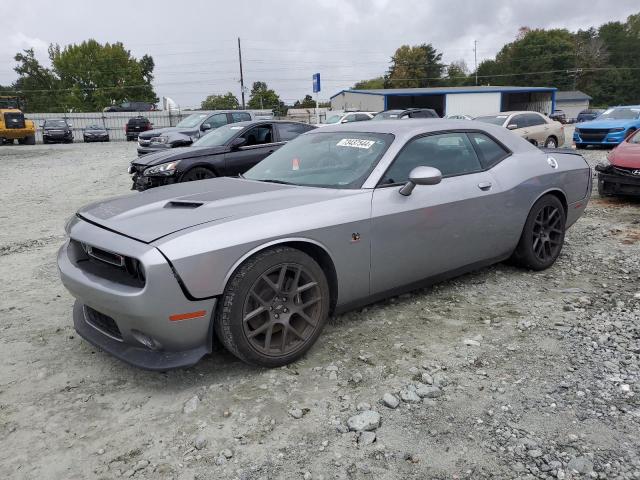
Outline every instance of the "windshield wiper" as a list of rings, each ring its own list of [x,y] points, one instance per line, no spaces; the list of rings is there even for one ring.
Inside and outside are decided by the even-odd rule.
[[[259,181],[270,183],[282,184],[287,185],[297,185],[297,184],[290,182],[274,179],[259,179]]]

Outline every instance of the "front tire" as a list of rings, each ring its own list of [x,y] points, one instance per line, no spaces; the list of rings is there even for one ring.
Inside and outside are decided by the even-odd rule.
[[[256,254],[241,265],[230,279],[222,297],[215,323],[216,334],[226,348],[244,362],[265,367],[278,367],[291,363],[305,354],[317,340],[328,318],[330,303],[329,285],[322,269],[311,257],[299,250],[287,247],[275,247]]]
[[[185,182],[201,180],[208,179],[216,177],[215,173],[207,168],[203,167],[196,167],[189,170],[182,175],[179,182]]]
[[[549,136],[545,142],[544,146],[547,148],[557,148],[558,146],[558,142],[556,138],[552,136]]]
[[[545,270],[554,264],[561,251],[564,242],[566,215],[563,205],[557,197],[549,194],[542,197],[533,206],[526,220],[520,240],[512,257],[513,262],[522,267],[534,270]]]
[[[30,135],[26,137],[25,136],[23,144],[24,143],[26,145],[34,145],[36,144],[36,140],[35,135]]]

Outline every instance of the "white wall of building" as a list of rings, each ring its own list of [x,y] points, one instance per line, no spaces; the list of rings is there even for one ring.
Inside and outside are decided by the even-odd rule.
[[[331,110],[355,110],[376,112],[384,110],[384,96],[380,95],[365,94],[350,92],[343,92],[331,99]]]
[[[567,120],[576,119],[578,115],[581,111],[589,108],[589,100],[578,100],[566,101],[556,100],[556,109],[563,110],[565,113]]]
[[[446,115],[462,115],[479,116],[499,112],[501,105],[501,93],[497,92],[488,92],[486,93],[465,93],[447,94],[446,99]]]

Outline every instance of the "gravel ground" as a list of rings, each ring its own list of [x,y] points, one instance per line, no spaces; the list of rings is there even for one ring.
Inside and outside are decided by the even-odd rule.
[[[248,367],[221,350],[190,369],[155,374],[129,367],[78,339],[71,325],[72,299],[58,280],[54,256],[63,238],[63,223],[81,204],[128,191],[130,181],[125,168],[135,153],[135,144],[124,143],[2,147],[0,155],[4,178],[0,218],[0,270],[5,278],[0,291],[0,443],[0,477],[15,479],[145,478],[150,479],[268,479],[581,478],[640,479],[640,203],[594,197],[583,217],[567,234],[565,247],[556,265],[543,273],[528,272],[501,264],[430,288],[391,299],[333,319],[312,351],[302,360],[286,368],[265,370]],[[605,156],[605,150],[585,152],[592,165]]]

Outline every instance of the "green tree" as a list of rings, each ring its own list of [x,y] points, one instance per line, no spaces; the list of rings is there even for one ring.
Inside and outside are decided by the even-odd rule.
[[[315,108],[316,104],[316,103],[312,96],[308,94],[306,94],[303,100],[296,100],[293,106],[295,108]]]
[[[60,83],[56,76],[48,69],[43,67],[35,57],[34,49],[28,49],[18,53],[13,57],[17,63],[13,70],[18,74],[18,78],[12,87],[16,90],[20,91],[25,103],[25,111],[30,112],[53,112],[64,111],[64,107],[61,103],[59,88]]]
[[[135,59],[122,43],[118,42],[111,44],[107,43],[103,45],[91,39],[78,44],[69,45],[61,49],[59,45],[50,45],[49,54],[52,65],[52,70],[59,80],[61,89],[65,91],[64,102],[67,107],[80,111],[97,111],[111,104],[129,100],[157,103],[158,99],[151,84],[154,63],[152,58],[146,55],[140,60]]]
[[[222,110],[239,109],[239,100],[232,92],[228,92],[223,95],[209,95],[206,99],[201,102],[201,109],[206,110]]]
[[[422,45],[412,46],[404,45],[397,49],[391,59],[391,65],[385,79],[385,86],[393,88],[428,87],[436,86],[440,84],[444,68],[444,64],[441,63],[442,55],[430,44],[420,44]]]
[[[265,82],[257,81],[254,82],[250,93],[250,97],[247,106],[251,109],[268,109],[273,111],[275,116],[283,116],[286,112],[286,107],[274,90],[268,88],[267,84]]]
[[[446,67],[446,76],[443,80],[446,86],[457,86],[472,85],[473,83],[472,79],[469,76],[469,71],[467,66],[463,59],[456,62],[453,62]]]
[[[359,81],[353,87],[353,89],[385,89],[385,78],[382,76],[371,79]]]

